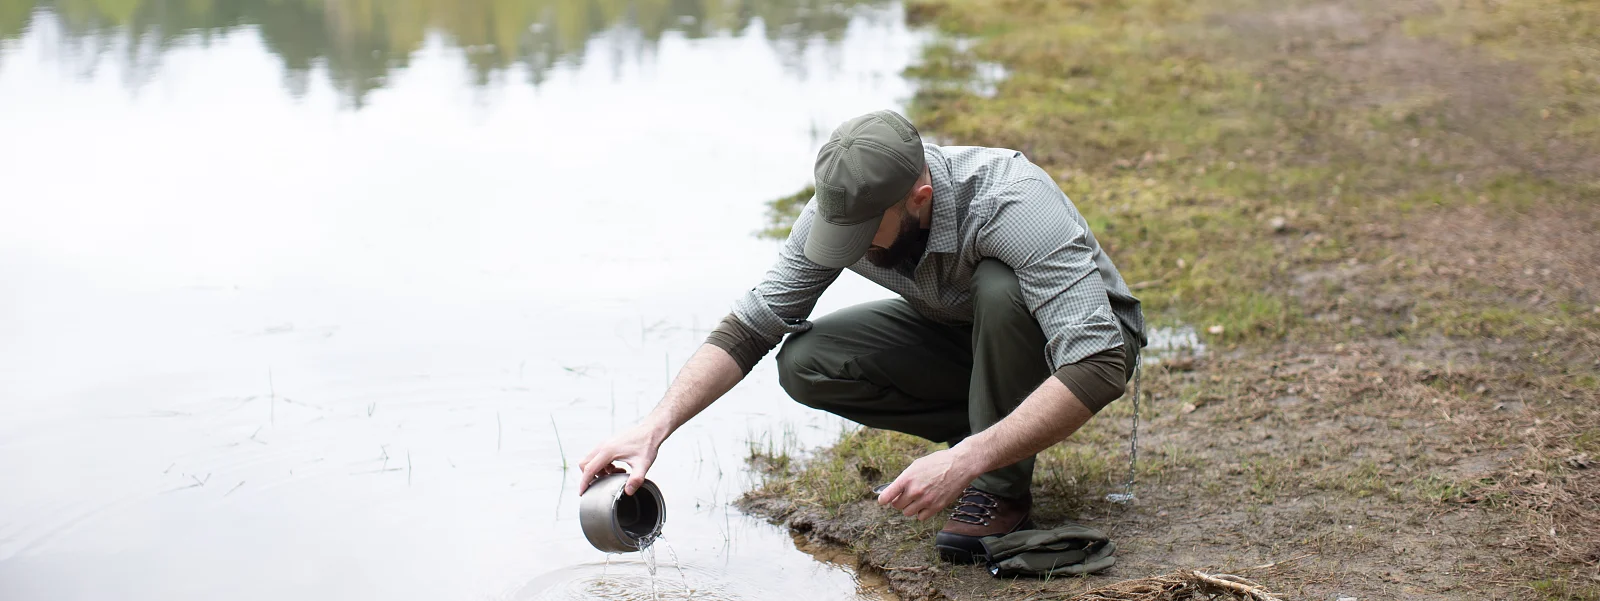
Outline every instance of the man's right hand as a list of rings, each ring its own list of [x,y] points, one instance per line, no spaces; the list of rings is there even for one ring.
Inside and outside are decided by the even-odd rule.
[[[715,345],[705,343],[690,358],[673,381],[657,407],[638,424],[599,445],[579,462],[580,472],[579,495],[583,494],[598,477],[623,471],[614,462],[624,463],[629,476],[624,492],[631,496],[641,487],[663,441],[675,430],[728,391],[743,377],[743,372],[731,355]]]
[[[640,423],[597,446],[578,463],[582,472],[579,487],[580,496],[599,477],[619,472],[626,471],[629,475],[624,494],[632,495],[641,487],[648,471],[656,457],[660,445],[665,438],[664,430],[647,423]],[[616,461],[627,465],[626,470],[614,465]]]

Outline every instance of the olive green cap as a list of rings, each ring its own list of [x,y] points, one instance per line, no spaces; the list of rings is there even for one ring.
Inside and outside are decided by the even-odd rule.
[[[881,110],[850,119],[838,127],[818,153],[815,168],[817,214],[805,243],[804,254],[809,260],[825,267],[842,268],[854,264],[866,254],[886,210],[907,196],[925,168],[922,141],[914,126],[904,117],[892,111]]]

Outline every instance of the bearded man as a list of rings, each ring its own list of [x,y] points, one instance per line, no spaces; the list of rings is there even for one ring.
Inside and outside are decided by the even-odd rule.
[[[638,489],[665,438],[729,390],[767,353],[782,343],[777,359],[781,387],[798,402],[871,427],[907,433],[950,446],[918,459],[878,494],[878,502],[923,520],[951,511],[934,544],[945,561],[973,562],[982,558],[981,538],[1031,528],[1033,456],[1074,433],[1098,411],[1122,395],[1146,340],[1140,305],[1078,211],[1047,173],[1014,150],[926,144],[910,121],[891,111],[878,111],[845,121],[819,151],[815,165],[816,194],[798,217],[773,269],[741,299],[682,369],[658,406],[637,425],[594,448],[583,460],[580,493],[597,477],[628,468],[627,495]],[[846,267],[902,297],[866,303],[807,321],[819,297]]]

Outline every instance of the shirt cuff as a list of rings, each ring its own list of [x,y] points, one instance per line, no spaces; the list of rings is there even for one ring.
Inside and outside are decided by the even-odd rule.
[[[746,376],[762,358],[777,345],[767,343],[764,337],[738,320],[734,315],[728,314],[708,336],[706,343],[722,349],[732,357]]]
[[[1128,378],[1133,368],[1123,345],[1087,357],[1077,362],[1062,366],[1054,374],[1092,413],[1096,413],[1124,394]]]

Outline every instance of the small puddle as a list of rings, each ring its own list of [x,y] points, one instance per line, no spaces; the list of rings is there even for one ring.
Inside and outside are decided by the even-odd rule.
[[[815,543],[803,535],[796,533],[791,533],[795,548],[811,556],[820,562],[849,570],[855,574],[858,587],[857,593],[860,599],[882,601],[900,601],[900,597],[893,592],[887,579],[880,571],[862,565],[854,551],[841,546]]]
[[[1189,360],[1205,356],[1207,346],[1201,341],[1195,328],[1189,325],[1153,327],[1146,332],[1147,346],[1143,350],[1142,361],[1154,365],[1172,361]]]

